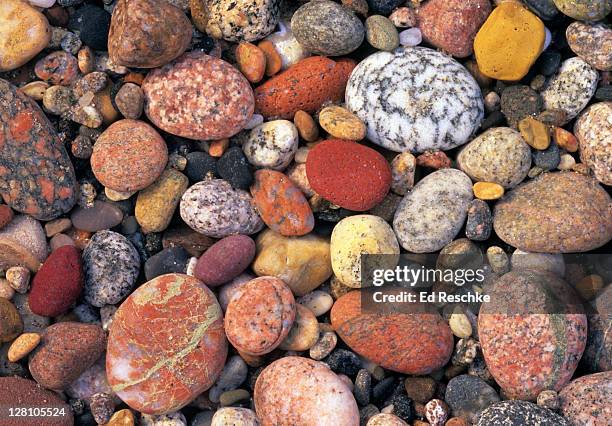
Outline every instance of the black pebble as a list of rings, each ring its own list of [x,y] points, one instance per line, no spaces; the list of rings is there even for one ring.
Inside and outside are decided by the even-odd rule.
[[[372,378],[370,373],[366,369],[361,369],[357,374],[355,381],[354,391],[353,391],[355,398],[359,405],[365,406],[369,404],[371,393],[371,384]]]
[[[599,100],[600,101],[612,101],[612,85],[608,85],[610,86],[605,86],[598,88],[595,94],[595,99]]]
[[[74,14],[72,15],[68,24],[68,28],[73,31],[80,31],[80,37],[84,44],[95,50],[106,51],[107,49],[108,36],[111,18],[111,15],[103,9],[93,5],[87,4],[76,10]]]
[[[560,52],[552,50],[543,52],[538,59],[535,66],[540,73],[545,76],[551,76],[556,73],[560,66],[562,57]]]
[[[397,7],[403,3],[404,3],[404,0],[367,0],[368,5],[370,14],[379,14],[387,16]]]
[[[545,20],[549,20],[555,18],[559,12],[559,11],[552,0],[526,0],[524,1],[531,10],[537,15],[541,18]]]
[[[218,172],[220,177],[228,181],[234,188],[246,190],[250,187],[253,181],[253,173],[252,168],[245,156],[241,148],[237,146],[233,146],[227,150],[219,160],[217,166]]]
[[[505,117],[501,111],[494,111],[486,117],[481,124],[481,129],[484,131],[490,128],[495,127],[502,125],[505,121]]]
[[[492,216],[491,211],[488,205],[485,201],[478,199],[474,199],[468,206],[467,220],[465,233],[467,238],[474,241],[482,241],[487,240],[490,236],[492,228]]]
[[[550,145],[546,150],[533,150],[532,154],[532,158],[534,165],[543,169],[544,170],[553,170],[559,165],[560,161],[560,151],[557,145],[552,141]]]
[[[145,249],[149,257],[161,251],[163,247],[162,244],[162,233],[150,233],[145,235]]]
[[[344,374],[350,377],[356,376],[361,367],[361,361],[357,355],[350,351],[343,349],[337,349],[323,361],[328,364],[331,370],[339,374]]]
[[[380,413],[380,412],[377,407],[371,404],[360,409],[359,413],[360,419],[360,425],[362,426],[366,425],[370,418]]]
[[[190,257],[189,253],[183,247],[169,247],[150,257],[146,262],[144,266],[144,271],[147,282],[158,276],[169,273],[180,273],[185,274]]]
[[[186,155],[187,160],[187,164],[184,172],[192,183],[200,182],[210,175],[215,177],[217,174],[217,160],[206,152],[195,151]]]
[[[415,417],[415,412],[413,400],[406,395],[400,394],[402,395],[396,395],[389,399],[385,404],[387,406],[393,404],[393,409],[392,413],[399,417],[405,421],[410,423]]]
[[[374,401],[381,401],[389,397],[393,391],[396,385],[396,381],[395,377],[387,377],[375,385],[372,389],[372,394],[371,396]]]

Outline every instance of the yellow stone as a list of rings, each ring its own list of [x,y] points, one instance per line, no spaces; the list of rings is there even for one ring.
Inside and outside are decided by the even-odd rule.
[[[128,409],[123,409],[113,414],[113,415],[109,421],[105,426],[134,426],[135,420],[133,413]]]
[[[358,141],[364,139],[366,135],[366,126],[360,118],[346,109],[338,106],[330,106],[323,109],[319,114],[319,123],[324,130],[328,132],[331,136],[342,139]]]
[[[488,182],[478,182],[473,185],[474,196],[482,200],[496,200],[500,198],[504,195],[504,188],[500,185],[496,183]]]
[[[511,81],[519,80],[525,76],[542,51],[545,40],[545,27],[541,20],[518,2],[504,2],[494,9],[478,32],[474,42],[474,51],[480,71],[485,75],[495,79]]]
[[[23,333],[13,341],[11,345],[8,350],[8,360],[11,362],[16,362],[28,355],[29,353],[37,347],[41,339],[40,335],[36,333]]]
[[[535,149],[540,150],[544,150],[548,148],[550,144],[550,136],[548,128],[545,124],[531,117],[526,117],[518,123],[518,127],[521,134],[526,143]]]

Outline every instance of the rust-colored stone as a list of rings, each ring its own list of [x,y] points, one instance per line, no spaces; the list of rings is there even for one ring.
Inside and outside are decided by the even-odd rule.
[[[266,56],[262,49],[251,43],[247,42],[241,42],[236,49],[236,58],[238,67],[243,74],[250,82],[255,83],[259,82],[263,77],[266,70]]]
[[[68,86],[75,82],[79,75],[78,61],[74,56],[69,53],[62,51],[57,51],[48,55],[36,63],[35,70],[36,75],[41,79],[50,82],[51,84],[58,85]]]
[[[281,70],[282,64],[282,59],[275,47],[273,43],[267,40],[263,40],[258,44],[258,48],[263,52],[265,59],[265,74],[270,77],[275,75]]]

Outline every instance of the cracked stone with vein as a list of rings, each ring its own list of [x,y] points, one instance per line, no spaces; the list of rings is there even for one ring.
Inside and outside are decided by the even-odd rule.
[[[161,414],[176,411],[189,403],[201,393],[211,387],[218,377],[225,363],[228,349],[224,331],[222,310],[213,293],[198,279],[182,274],[168,274],[156,278],[141,286],[128,297],[117,310],[110,330],[106,361],[108,380],[114,392],[133,409],[148,414]]]

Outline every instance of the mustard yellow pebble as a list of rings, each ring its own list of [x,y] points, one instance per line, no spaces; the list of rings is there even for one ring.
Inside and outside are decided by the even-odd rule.
[[[500,185],[496,183],[490,182],[478,182],[473,185],[474,196],[479,199],[484,200],[496,200],[500,198],[504,195],[504,188]]]
[[[538,150],[544,150],[548,148],[550,144],[550,136],[548,128],[545,124],[531,117],[527,117],[518,123],[518,127],[522,137],[528,145]]]
[[[360,118],[346,109],[339,106],[330,106],[323,109],[319,114],[319,123],[324,130],[332,136],[337,138],[357,141],[365,138],[366,134],[366,126]]]
[[[545,27],[541,20],[518,2],[506,2],[500,4],[489,16],[477,34],[474,43],[474,50],[479,69],[485,75],[491,78],[502,80],[513,81],[519,80],[525,76],[542,51],[545,40]]]
[[[10,362],[16,362],[28,355],[29,353],[37,347],[41,339],[40,335],[36,333],[23,333],[13,341],[11,345],[8,350],[7,357]]]

